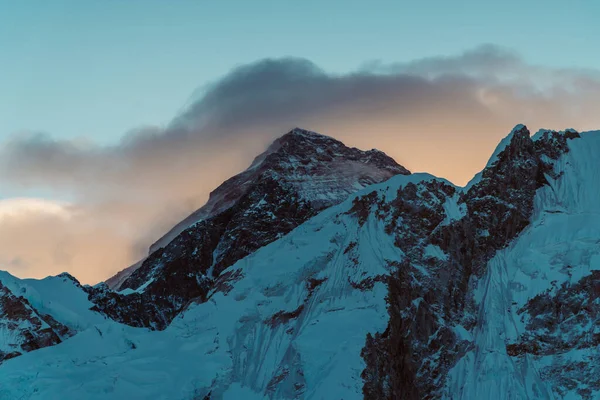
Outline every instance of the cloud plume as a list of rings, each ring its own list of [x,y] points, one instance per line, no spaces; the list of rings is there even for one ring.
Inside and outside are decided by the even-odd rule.
[[[244,168],[270,141],[296,125],[333,136],[352,146],[382,149],[412,171],[426,171],[448,178],[458,184],[464,184],[483,166],[497,142],[517,123],[525,123],[531,128],[573,128],[581,130],[600,128],[600,118],[594,107],[600,103],[600,78],[596,72],[531,65],[511,50],[486,45],[452,57],[436,57],[395,64],[368,62],[349,75],[328,73],[309,61],[295,58],[269,59],[238,67],[206,88],[191,104],[166,127],[145,127],[125,134],[119,143],[103,147],[90,142],[55,140],[49,135],[34,133],[17,135],[4,144],[0,152],[0,182],[16,191],[38,189],[69,197],[70,205],[66,209],[70,217],[62,219],[45,211],[33,210],[0,218],[0,266],[18,275],[38,276],[69,270],[86,282],[96,282],[127,266],[143,255],[149,244],[180,219],[203,204],[209,192],[225,179]]]

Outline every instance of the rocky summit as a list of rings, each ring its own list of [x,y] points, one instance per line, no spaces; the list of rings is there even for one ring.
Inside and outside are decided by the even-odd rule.
[[[218,279],[226,279],[223,271],[238,261],[262,247],[280,238],[322,210],[343,201],[352,193],[398,174],[411,173],[378,150],[363,151],[348,147],[335,139],[312,132],[296,128],[275,141],[264,153],[258,156],[247,170],[229,179],[212,192],[206,205],[181,222],[150,248],[151,254],[115,289],[125,294],[114,293],[101,286],[90,290],[97,310],[118,321],[134,326],[145,326],[163,330],[189,301],[203,302]]]
[[[214,189],[206,205],[181,222],[151,247],[148,257],[110,280],[110,285],[83,286],[67,274],[42,280],[21,280],[4,273],[0,277],[0,398],[5,399],[361,399],[592,399],[600,397],[600,201],[600,132],[540,131],[533,136],[525,126],[518,124],[497,148],[484,169],[464,188],[430,174],[412,174],[380,151],[351,149],[333,138],[297,128],[278,139],[245,170]]]

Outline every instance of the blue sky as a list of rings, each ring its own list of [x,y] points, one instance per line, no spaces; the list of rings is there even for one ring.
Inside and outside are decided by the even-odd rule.
[[[516,49],[530,62],[556,66],[591,68],[600,66],[600,53],[594,50],[600,36],[600,2],[594,1],[433,1],[311,1],[295,2],[273,1],[114,1],[36,0],[26,1],[0,0],[0,141],[23,130],[43,131],[64,138],[85,137],[101,143],[114,142],[127,130],[141,126],[167,123],[181,108],[196,89],[226,73],[231,67],[265,57],[297,56],[307,58],[330,72],[346,72],[374,59],[388,62],[407,61],[423,57],[455,54],[482,43],[492,43]]]

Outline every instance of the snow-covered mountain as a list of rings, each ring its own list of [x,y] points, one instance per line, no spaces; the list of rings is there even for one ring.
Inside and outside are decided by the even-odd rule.
[[[0,365],[0,399],[400,399],[591,399],[600,397],[600,272],[600,132],[541,131],[532,137],[526,127],[518,125],[498,147],[484,170],[465,188],[427,174],[408,174],[382,154],[351,149],[357,158],[347,155],[316,160],[315,155],[328,154],[336,140],[303,131],[292,132],[279,140],[245,172],[233,178],[230,189],[243,188],[228,197],[227,182],[212,195],[220,198],[167,235],[165,240],[114,293],[106,286],[82,287],[67,276],[30,282],[2,274],[0,281],[34,316],[50,315],[72,333],[59,335],[60,343],[6,360]],[[345,179],[326,180],[351,166],[362,166]],[[284,172],[265,165],[274,153]],[[303,143],[297,151],[285,150],[287,141]],[[371,179],[360,182],[366,163]],[[323,195],[330,184],[338,195]],[[222,209],[217,206],[225,197],[232,200]],[[297,218],[284,210],[302,210]],[[310,150],[310,157],[298,158]]]
[[[41,280],[17,278],[4,271],[0,271],[0,363],[4,360],[18,356],[24,353],[60,343],[64,340],[105,320],[103,316],[91,310],[94,305],[88,299],[88,294],[75,278],[66,273]]]
[[[353,192],[396,175],[411,173],[379,150],[364,151],[348,147],[334,139],[317,133],[296,128],[275,141],[264,153],[258,156],[247,170],[229,179],[211,193],[207,204],[177,225],[152,247],[150,255],[135,267],[129,269],[110,280],[121,283],[114,289],[122,291],[120,295],[99,287],[94,294],[94,300],[99,310],[114,319],[131,325],[164,329],[172,319],[191,299],[204,299],[216,280],[226,268],[260,248],[283,236],[320,211],[344,200]]]

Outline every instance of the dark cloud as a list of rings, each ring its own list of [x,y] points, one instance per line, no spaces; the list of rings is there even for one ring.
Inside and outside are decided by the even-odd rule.
[[[294,126],[301,126],[334,136],[357,147],[382,149],[412,170],[428,171],[463,184],[482,167],[497,142],[517,123],[525,123],[531,127],[591,129],[600,125],[595,107],[600,101],[600,79],[596,71],[556,69],[528,64],[514,51],[486,45],[455,56],[442,56],[388,65],[372,61],[350,74],[330,74],[307,60],[297,58],[269,59],[238,67],[201,91],[193,102],[166,127],[146,127],[127,133],[119,143],[106,147],[83,142],[53,140],[51,136],[40,134],[19,135],[4,145],[0,155],[0,181],[7,185],[68,193],[86,226],[111,236],[102,241],[113,246],[121,240],[123,249],[117,250],[124,262],[105,265],[106,275],[126,266],[143,253],[143,249],[178,220],[201,205],[209,192],[225,179],[248,165],[253,157],[272,140]],[[78,251],[65,240],[63,260],[81,260],[80,256],[69,254]],[[17,256],[0,250],[0,258],[13,259]],[[72,218],[67,225],[82,222]]]
[[[411,73],[378,73],[365,71],[339,76],[327,74],[308,61],[296,59],[268,59],[249,65],[237,68],[222,80],[210,87],[201,98],[176,120],[175,126],[198,130],[209,135],[230,135],[238,132],[261,127],[286,127],[306,123],[314,123],[328,117],[341,116],[352,118],[358,113],[363,116],[367,113],[378,115],[392,112],[398,115],[410,115],[432,105],[443,104],[450,108],[476,108],[484,112],[482,105],[472,95],[478,83],[464,75],[431,79]]]

